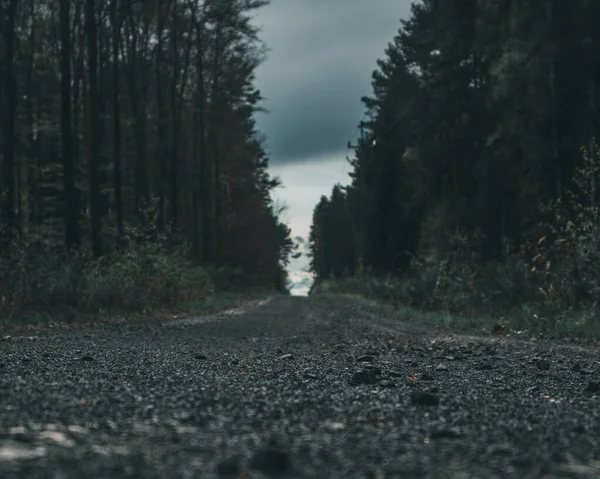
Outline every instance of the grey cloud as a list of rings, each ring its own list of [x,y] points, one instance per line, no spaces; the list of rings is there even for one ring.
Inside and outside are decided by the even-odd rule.
[[[406,18],[411,1],[407,0],[275,0],[257,14],[255,22],[263,28],[262,37],[271,50],[267,59],[257,73],[257,84],[266,99],[263,106],[271,112],[258,116],[258,126],[267,136],[267,146],[274,164],[305,160],[324,153],[339,152],[349,140],[356,137],[358,123],[365,112],[359,97],[370,93],[370,77],[378,59],[383,56],[386,45],[390,42],[400,26],[400,18]]]

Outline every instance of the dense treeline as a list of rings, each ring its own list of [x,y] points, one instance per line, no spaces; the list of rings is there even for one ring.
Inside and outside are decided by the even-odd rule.
[[[26,295],[25,286],[15,289],[35,267],[29,268],[18,262],[37,254],[38,258],[60,257],[59,266],[64,266],[62,251],[77,251],[86,264],[117,255],[136,254],[152,245],[169,255],[181,244],[187,245],[194,264],[234,267],[261,284],[284,286],[284,267],[292,245],[287,226],[281,223],[269,193],[278,183],[267,172],[268,161],[253,116],[260,107],[261,94],[254,86],[254,71],[263,59],[264,49],[250,15],[268,2],[261,0],[0,0],[0,139],[2,239],[2,292],[5,304],[10,293]]]
[[[405,21],[372,76],[373,95],[363,100],[367,113],[352,161],[351,185],[346,188],[335,187],[331,198],[323,198],[315,210],[311,235],[312,267],[319,280],[367,271],[372,274],[406,278],[406,300],[421,304],[444,297],[445,306],[464,294],[464,304],[496,302],[506,307],[522,303],[524,295],[539,295],[571,305],[594,299],[599,277],[590,255],[597,259],[595,240],[598,168],[594,138],[600,125],[598,98],[600,94],[600,3],[592,1],[424,0],[413,4],[410,18]]]

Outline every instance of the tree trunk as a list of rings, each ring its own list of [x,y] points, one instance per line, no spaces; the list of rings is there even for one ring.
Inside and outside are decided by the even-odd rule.
[[[29,34],[29,57],[27,67],[26,88],[28,95],[26,113],[26,123],[27,121],[29,148],[26,178],[27,190],[27,211],[30,225],[38,224],[38,219],[39,205],[37,201],[37,195],[36,191],[38,187],[37,180],[37,165],[39,156],[37,145],[37,137],[35,117],[34,84],[35,59],[36,37],[35,0],[30,0],[30,7],[32,18],[32,25]]]
[[[5,117],[3,112],[5,111],[5,100],[4,91],[5,87],[4,82],[5,77],[4,66],[5,68],[4,61],[5,47],[4,43],[6,39],[6,35],[2,33],[5,29],[5,4],[0,0],[0,140],[1,140],[4,133],[5,123]],[[0,173],[2,169],[2,163],[0,160]],[[2,142],[0,141],[0,148],[2,148]],[[0,206],[2,201],[0,197]],[[2,213],[0,209],[0,216]]]
[[[62,148],[63,185],[65,236],[65,244],[67,248],[71,248],[79,243],[78,218],[78,201],[75,180],[72,139],[72,124],[71,59],[70,6],[71,0],[60,0],[60,32],[61,54],[60,62],[61,74],[61,126]]]
[[[9,240],[14,236],[16,224],[15,205],[15,141],[16,125],[17,91],[14,60],[15,52],[15,35],[17,0],[9,0],[5,15],[6,19],[4,35],[4,43],[5,55],[3,60],[4,66],[4,122],[3,160],[2,167],[2,213],[5,240]]]
[[[206,161],[205,106],[204,70],[202,33],[203,25],[197,21],[196,82],[196,89],[194,103],[194,124],[196,133],[193,138],[193,181],[191,185],[192,193],[192,255],[199,263],[206,260],[206,250],[204,246],[206,239],[205,231],[206,225],[206,205],[203,200],[202,195],[206,173],[205,169]]]
[[[89,141],[89,163],[90,211],[92,246],[94,257],[100,257],[102,253],[101,226],[101,211],[102,205],[101,201],[99,155],[99,136],[100,124],[99,120],[98,71],[97,26],[96,21],[95,0],[85,0],[85,19],[87,38],[88,68],[90,136]]]
[[[80,99],[83,94],[81,92],[83,88],[85,67],[84,63],[85,41],[84,29],[82,24],[81,17],[82,4],[80,0],[76,2],[73,29],[73,39],[77,38],[79,49],[74,48],[72,61],[74,74],[74,80],[72,88],[73,128],[73,149],[74,163],[77,165],[83,165],[80,161],[81,153],[81,148],[80,133],[81,123],[80,119],[81,107]],[[76,50],[79,50],[78,55]]]
[[[554,189],[554,195],[559,199],[562,195],[562,170],[559,155],[559,143],[557,127],[557,103],[556,72],[556,61],[555,54],[551,53],[548,76],[548,84],[550,93],[551,125],[552,153],[553,176],[552,180]],[[554,10],[552,1],[548,1],[546,5],[547,9],[548,21],[552,29],[554,29]]]
[[[111,44],[112,40],[105,27],[97,31],[97,67],[96,71],[98,91],[97,93],[98,109],[97,117],[99,122],[97,143],[100,149],[99,156],[99,180],[101,195],[101,218],[107,217],[110,213],[111,207],[110,191],[106,187],[110,181],[110,173],[108,169],[106,160],[112,152],[107,145],[109,138],[108,131],[113,122],[108,119],[112,111],[112,89],[109,81],[110,77],[107,73],[112,59]],[[103,1],[96,4],[102,5],[106,2]]]
[[[124,232],[123,219],[122,185],[121,164],[121,136],[120,113],[120,77],[119,64],[120,32],[120,22],[118,16],[118,12],[119,0],[112,0],[111,9],[112,43],[113,83],[113,184],[115,199],[115,208],[117,223],[117,228],[118,236],[122,237]]]
[[[178,206],[179,200],[178,182],[180,161],[178,144],[179,144],[182,121],[182,116],[184,108],[184,90],[187,82],[193,38],[193,35],[188,35],[188,40],[186,48],[184,52],[184,62],[182,75],[180,79],[178,77],[177,53],[178,49],[177,43],[178,33],[176,29],[177,21],[177,7],[178,3],[174,0],[171,34],[172,59],[173,63],[173,70],[171,90],[172,141],[171,146],[170,191],[171,201],[171,223],[173,230],[177,227],[179,216]],[[196,2],[190,3],[190,17],[195,19],[197,6]],[[179,81],[179,90],[177,87]]]
[[[596,149],[594,134],[595,130],[598,126],[596,123],[596,92],[597,84],[595,81],[595,75],[594,40],[594,34],[596,26],[593,23],[593,15],[591,5],[591,1],[587,0],[585,5],[588,20],[585,33],[586,53],[586,79],[588,96],[587,127],[587,135],[586,142],[589,157],[595,172],[598,166],[597,163],[599,159]],[[590,205],[594,210],[597,205],[597,187],[596,180],[597,175],[595,173],[590,176]]]
[[[149,194],[147,163],[146,116],[145,93],[147,80],[142,72],[138,71],[138,64],[137,60],[139,44],[139,37],[132,13],[130,12],[129,22],[128,47],[129,56],[128,87],[132,110],[135,124],[134,129],[134,134],[137,153],[137,156],[134,168],[134,186],[135,206],[142,220],[141,210],[148,206]]]
[[[172,229],[175,230],[177,226],[178,214],[178,164],[179,166],[178,149],[180,123],[179,125],[180,112],[178,106],[177,86],[178,84],[178,50],[177,37],[178,33],[176,28],[177,22],[177,1],[173,1],[172,6],[170,43],[171,49],[171,62],[172,69],[170,94],[171,102],[171,121],[172,127],[171,131],[172,135],[171,139],[169,180],[170,188],[170,221]]]
[[[205,250],[204,257],[209,262],[214,262],[218,260],[218,229],[219,220],[218,216],[219,210],[218,192],[217,187],[219,173],[218,144],[217,132],[218,128],[218,124],[219,81],[222,32],[222,23],[218,20],[215,30],[214,49],[212,69],[212,85],[210,109],[209,117],[208,140],[210,152],[205,159],[205,180],[203,185],[204,201],[203,201],[206,214],[206,226],[204,230],[205,236],[204,240]]]
[[[164,96],[163,77],[161,71],[162,62],[164,22],[163,11],[163,0],[158,0],[157,11],[158,18],[156,56],[155,64],[158,117],[157,122],[159,146],[158,149],[160,174],[158,180],[159,197],[158,230],[162,232],[165,227],[165,209],[166,189],[167,163],[167,152],[169,152],[166,128],[166,108]]]

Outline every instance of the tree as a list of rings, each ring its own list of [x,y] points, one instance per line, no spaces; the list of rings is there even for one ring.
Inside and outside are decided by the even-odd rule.
[[[75,171],[72,140],[72,110],[71,77],[71,39],[70,0],[61,0],[59,5],[60,19],[61,57],[60,65],[61,73],[61,129],[62,151],[63,179],[64,215],[65,231],[65,243],[68,249],[79,244],[78,214],[79,210],[78,197],[75,182]]]
[[[562,198],[580,161],[579,146],[588,145],[597,133],[600,70],[592,60],[600,50],[600,35],[594,27],[600,17],[600,6],[587,1],[571,5],[559,0],[546,1],[500,2],[492,0],[424,0],[413,3],[410,17],[405,20],[372,75],[372,94],[364,99],[365,116],[352,165],[352,182],[345,195],[358,241],[359,262],[381,274],[407,275],[412,258],[445,259],[455,247],[452,232],[470,240],[480,264],[503,259],[508,243],[517,253],[545,216],[536,205]],[[313,227],[314,253],[313,268],[320,277],[330,275],[340,247],[328,251],[326,215],[331,215],[334,191],[330,198],[322,199],[315,211]],[[348,257],[346,267],[351,267],[355,260]],[[356,240],[339,238],[349,244]]]
[[[121,45],[121,34],[122,20],[119,14],[120,0],[111,0],[110,20],[112,31],[111,43],[112,53],[112,63],[113,75],[112,79],[113,87],[113,175],[114,200],[118,235],[122,238],[124,231],[124,219],[122,189],[122,166],[121,162],[122,148],[121,119],[120,94],[120,82],[121,80],[119,58]]]
[[[11,239],[15,233],[17,219],[15,209],[15,196],[16,192],[15,177],[15,145],[17,102],[17,91],[15,65],[15,54],[16,46],[15,37],[17,10],[17,0],[9,0],[4,10],[0,10],[5,18],[3,41],[4,46],[3,65],[3,87],[0,91],[4,93],[3,110],[3,151],[2,174],[2,206],[1,210],[3,221],[5,239]]]
[[[95,0],[85,0],[85,21],[87,42],[89,98],[89,120],[90,128],[88,149],[89,153],[89,195],[92,249],[94,256],[98,257],[102,255],[102,243],[101,232],[102,220],[101,213],[100,156],[99,152],[100,144],[100,120],[99,116],[100,104],[98,84],[98,59],[96,5]]]
[[[264,57],[264,48],[251,14],[267,2],[240,0],[157,0],[150,2],[77,0],[70,2],[50,0],[0,1],[0,103],[0,157],[3,189],[0,205],[3,226],[14,230],[21,221],[24,234],[44,238],[44,242],[57,248],[76,247],[97,257],[146,244],[190,244],[196,263],[241,268],[246,276],[280,284],[290,250],[289,230],[280,221],[270,195],[279,182],[268,175],[268,158],[254,120],[262,99],[254,84],[256,69]]]

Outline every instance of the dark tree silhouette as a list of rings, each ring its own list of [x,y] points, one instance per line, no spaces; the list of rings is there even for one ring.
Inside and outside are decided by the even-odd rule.
[[[358,244],[354,257],[346,256],[346,268],[361,264],[380,274],[404,275],[413,257],[443,259],[453,247],[451,233],[459,232],[477,244],[476,252],[480,263],[503,260],[507,243],[513,253],[519,252],[546,218],[538,206],[563,197],[581,160],[580,146],[589,146],[600,128],[597,97],[600,91],[600,66],[593,60],[600,51],[600,31],[595,26],[600,18],[600,5],[595,2],[504,2],[468,0],[424,0],[413,4],[411,14],[386,50],[372,77],[373,95],[362,100],[366,108],[363,137],[359,138],[346,200],[357,235],[326,234],[334,198],[322,199],[314,212],[312,241],[313,269],[319,277],[327,277],[342,245]],[[590,205],[598,204],[595,192]]]
[[[263,98],[254,85],[254,72],[264,57],[265,48],[252,21],[253,12],[267,3],[261,0],[153,0],[145,2],[126,0],[0,0],[0,204],[2,243],[15,245],[0,252],[0,284],[9,279],[18,254],[33,262],[52,258],[76,247],[80,253],[51,268],[68,267],[70,272],[95,258],[132,253],[159,243],[164,255],[189,246],[194,263],[212,269],[240,270],[250,284],[285,287],[284,268],[292,247],[288,228],[280,222],[270,192],[278,183],[267,174],[269,161],[253,119]],[[23,265],[23,279],[37,268]]]

